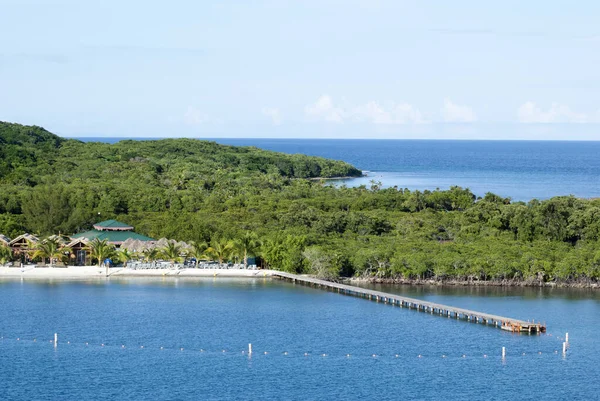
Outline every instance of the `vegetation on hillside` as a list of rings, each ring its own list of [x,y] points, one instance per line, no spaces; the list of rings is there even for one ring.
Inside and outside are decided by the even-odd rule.
[[[124,141],[113,145],[60,139],[39,128],[0,123],[0,152],[3,156],[0,177],[0,233],[12,236],[26,231],[42,235],[74,232],[89,228],[95,221],[114,218],[134,226],[138,232],[157,238],[165,237],[198,244],[198,253],[209,253],[219,260],[249,251],[260,255],[261,265],[293,272],[307,272],[330,278],[341,276],[451,280],[505,280],[527,282],[597,282],[600,277],[600,201],[563,196],[543,201],[514,202],[489,193],[479,199],[467,189],[455,187],[442,191],[412,191],[394,188],[382,189],[378,183],[357,188],[335,187],[324,181],[304,179],[319,176],[357,175],[361,172],[345,163],[298,155],[286,155],[249,148],[238,148],[197,140]]]

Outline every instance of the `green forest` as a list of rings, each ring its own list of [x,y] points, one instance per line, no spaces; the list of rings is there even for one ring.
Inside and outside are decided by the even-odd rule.
[[[224,146],[208,141],[189,139],[169,139],[146,141],[125,140],[115,144],[89,143],[59,137],[41,128],[0,122],[0,233],[12,237],[27,232],[41,236],[75,233],[90,228],[94,222],[113,218],[134,226],[137,232],[151,237],[210,243],[237,240],[252,233],[262,244],[255,253],[261,266],[293,272],[314,274],[324,278],[355,277],[374,279],[457,281],[490,281],[512,283],[597,283],[600,276],[600,200],[561,196],[542,201],[516,202],[491,194],[473,194],[469,189],[453,187],[446,190],[424,191],[381,187],[381,183],[352,188],[337,186],[325,178],[362,175],[361,171],[345,162],[301,155],[289,155],[247,147]]]

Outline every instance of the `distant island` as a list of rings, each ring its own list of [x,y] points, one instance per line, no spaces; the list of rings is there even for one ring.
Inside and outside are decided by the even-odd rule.
[[[54,235],[70,235],[92,229],[93,223],[114,219],[136,228],[140,235],[215,246],[229,244],[250,236],[259,244],[253,252],[259,266],[295,273],[306,273],[332,280],[346,277],[377,281],[513,285],[568,285],[597,287],[600,276],[600,201],[563,196],[543,201],[517,202],[489,193],[479,197],[466,188],[452,187],[447,190],[415,191],[399,188],[384,188],[377,182],[354,188],[339,186],[317,178],[358,177],[363,172],[347,163],[302,155],[289,155],[248,147],[227,146],[208,141],[191,139],[127,140],[112,144],[64,139],[39,127],[0,122],[0,238],[14,238],[28,232],[40,238]],[[225,261],[241,258],[232,251],[222,255]]]

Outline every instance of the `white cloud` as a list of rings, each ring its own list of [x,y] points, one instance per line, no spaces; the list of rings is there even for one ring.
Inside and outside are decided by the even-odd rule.
[[[375,124],[418,124],[426,122],[420,111],[408,103],[394,104],[387,110],[378,103],[374,101],[370,101],[364,105],[353,108],[352,116],[355,120],[362,121],[369,121]]]
[[[369,122],[375,124],[418,124],[426,122],[420,111],[413,106],[407,103],[393,104],[386,108],[375,101],[370,101],[365,104],[349,108],[345,108],[335,105],[331,97],[327,95],[322,95],[316,102],[305,107],[305,113],[310,118],[323,120],[329,122],[341,123],[348,120],[358,122]]]
[[[184,120],[186,124],[191,125],[199,125],[208,122],[208,116],[200,110],[190,105],[184,115]]]
[[[263,107],[261,111],[263,115],[270,118],[272,122],[273,125],[280,125],[282,122],[282,116],[279,109],[277,108],[267,107]]]
[[[545,111],[539,107],[532,101],[528,101],[519,107],[518,112],[518,121],[524,123],[583,123],[588,122],[588,117],[583,113],[579,113],[571,110],[569,106],[556,103],[552,103],[549,109]]]
[[[442,115],[445,122],[473,122],[477,121],[476,115],[472,109],[468,106],[460,105],[454,103],[448,99],[445,99],[444,104],[441,110]]]
[[[305,108],[305,112],[309,117],[318,119],[322,119],[329,122],[341,123],[344,119],[344,112],[342,108],[336,107],[333,104],[332,98],[326,94],[321,96],[320,96],[314,104],[307,105]]]

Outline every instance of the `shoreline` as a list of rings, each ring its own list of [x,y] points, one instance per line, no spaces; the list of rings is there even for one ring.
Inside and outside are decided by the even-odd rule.
[[[396,285],[419,286],[473,287],[471,288],[482,287],[531,288],[567,288],[590,289],[600,289],[600,282],[542,282],[533,280],[525,281],[508,280],[490,281],[468,280],[450,280],[416,279],[368,278],[358,278],[340,278],[340,282],[347,283],[352,285],[363,284],[381,284]]]
[[[142,269],[138,270],[115,267],[109,269],[107,277],[105,267],[89,266],[43,267],[29,265],[23,268],[0,266],[0,279],[62,279],[66,280],[77,279],[105,279],[113,277],[129,278],[142,277],[180,277],[185,278],[189,277],[204,278],[215,277],[240,278],[259,278],[272,277],[278,271],[270,270],[224,269],[181,269],[177,270],[165,269]],[[541,282],[532,280],[528,281],[502,280],[497,281],[410,279],[372,278],[357,277],[346,278],[341,278],[329,281],[358,286],[362,284],[404,285],[408,286],[467,287],[475,288],[482,287],[529,288],[570,288],[600,290],[600,282]]]
[[[127,278],[136,277],[225,277],[233,278],[238,277],[253,278],[272,277],[272,270],[223,269],[182,269],[178,270],[162,269],[150,269],[136,270],[125,268],[110,268],[107,276],[105,267],[89,266],[47,267],[39,267],[25,266],[22,271],[20,267],[0,267],[0,279],[4,278],[13,279],[63,279],[67,280],[74,279],[95,279],[117,277]]]

